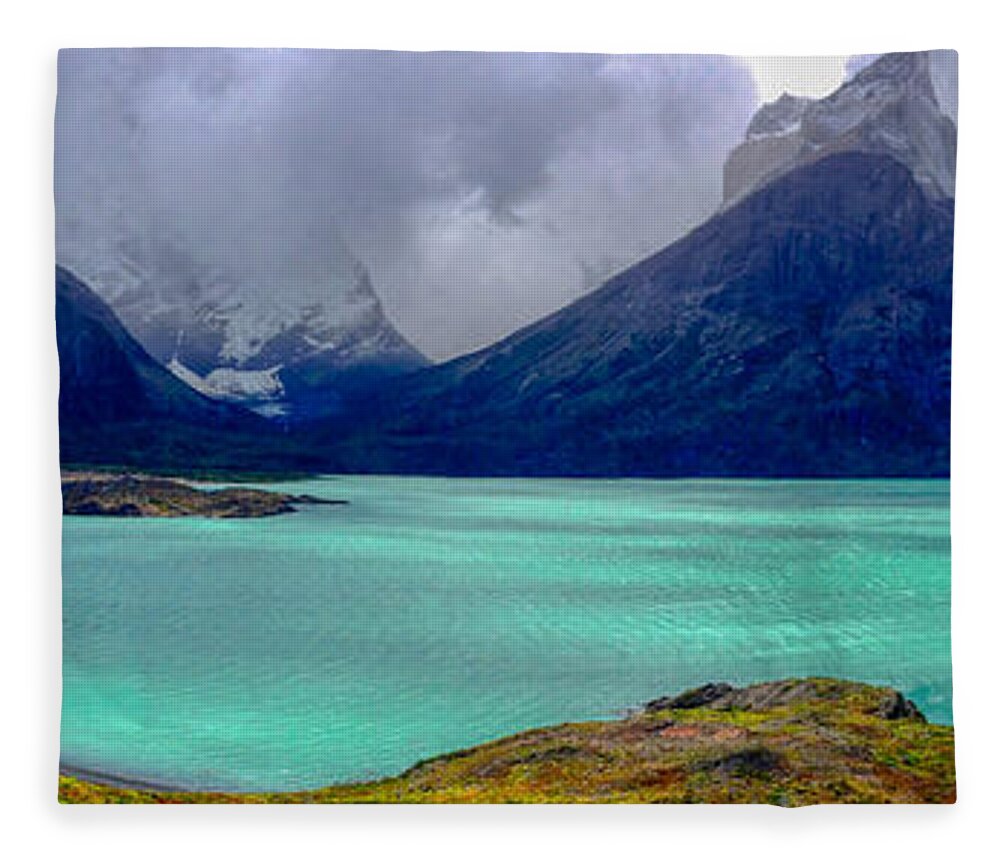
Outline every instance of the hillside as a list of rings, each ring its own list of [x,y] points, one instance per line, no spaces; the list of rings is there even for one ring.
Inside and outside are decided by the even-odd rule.
[[[362,427],[329,426],[315,438],[346,438],[340,468],[461,474],[531,474],[657,476],[943,476],[949,471],[950,356],[953,202],[930,199],[907,168],[888,155],[846,152],[797,168],[724,211],[671,246],[622,273],[585,298],[485,350],[412,375],[391,386]]]
[[[639,712],[615,721],[569,724],[530,731],[420,763],[399,776],[375,782],[285,794],[206,794],[117,787],[87,781],[85,775],[61,775],[58,798],[64,803],[668,803],[762,803],[793,807],[821,803],[952,803],[955,799],[954,740],[952,727],[927,724],[919,711],[896,691],[850,682],[816,678],[768,683],[740,689],[714,684],[651,703]]]
[[[267,421],[235,405],[217,402],[195,391],[156,362],[126,330],[113,313],[84,282],[63,267],[56,267],[56,300],[55,309],[60,372],[59,412],[61,461],[64,465],[112,463],[162,467],[271,470],[315,467],[318,461],[307,454],[298,455]]]

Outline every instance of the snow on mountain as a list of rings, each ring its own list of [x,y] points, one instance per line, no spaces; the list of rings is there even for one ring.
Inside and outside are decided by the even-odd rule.
[[[188,466],[201,457],[228,459],[233,440],[258,442],[268,429],[266,423],[237,407],[210,399],[189,387],[154,360],[126,330],[109,307],[76,275],[57,265],[55,273],[56,325],[60,380],[59,402],[61,455],[63,462],[90,463],[111,462],[119,465],[139,459],[147,463],[166,463],[180,455]]]
[[[732,152],[725,166],[724,191],[726,206],[794,168],[843,150],[891,155],[907,166],[923,189],[936,199],[955,197],[956,125],[942,108],[942,98],[948,99],[934,70],[944,60],[955,59],[950,52],[919,52],[887,54],[866,67],[827,98],[816,100],[785,95],[761,108],[749,125],[744,143]]]
[[[801,130],[801,121],[807,107],[815,102],[811,98],[792,95],[785,93],[773,102],[766,104],[760,108],[751,120],[746,133],[746,140],[751,141],[794,134]]]
[[[267,415],[301,414],[296,400],[309,399],[309,411],[324,411],[324,389],[329,388],[331,409],[340,403],[337,377],[363,370],[372,378],[421,366],[426,361],[395,329],[385,315],[365,268],[333,234],[322,245],[322,255],[310,266],[309,248],[293,239],[284,242],[299,246],[296,268],[286,274],[268,260],[258,259],[251,265],[231,266],[232,254],[207,259],[182,235],[133,233],[124,217],[116,230],[108,231],[106,222],[97,236],[82,222],[65,219],[57,233],[57,258],[89,281],[149,353],[195,389],[215,399],[238,402]]]
[[[279,375],[281,365],[262,370],[239,370],[231,368],[217,368],[204,377],[200,376],[174,357],[166,366],[173,374],[200,393],[215,399],[237,402],[260,401],[262,404],[280,400],[285,391]],[[279,405],[277,414],[282,414]]]

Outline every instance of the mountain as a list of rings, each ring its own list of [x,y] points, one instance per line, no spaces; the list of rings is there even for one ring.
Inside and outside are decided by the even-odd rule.
[[[891,155],[909,168],[927,195],[938,199],[954,198],[957,132],[954,121],[942,110],[934,80],[935,64],[955,59],[953,52],[916,52],[884,55],[826,98],[814,100],[786,95],[760,109],[748,127],[745,142],[731,153],[724,170],[724,193],[727,203],[736,200],[788,171],[839,152],[852,151]]]
[[[930,195],[904,164],[889,155],[845,151],[794,169],[725,210],[681,240],[626,271],[576,303],[485,350],[409,376],[391,388],[368,425],[354,432],[341,467],[377,470],[488,474],[719,476],[844,476],[947,475],[949,467],[950,343],[953,203]]]
[[[298,463],[293,450],[283,451],[268,422],[239,407],[215,401],[196,392],[157,363],[127,331],[109,307],[80,279],[63,267],[56,267],[56,322],[60,372],[59,414],[61,461],[65,464],[135,464],[147,467],[290,468]]]
[[[387,318],[365,268],[334,235],[321,237],[322,259],[311,260],[304,245],[295,271],[284,271],[261,250],[238,263],[201,257],[183,236],[159,232],[134,235],[123,217],[121,226],[98,237],[67,222],[58,229],[57,256],[92,285],[148,353],[180,379],[209,398],[241,404],[265,415],[296,419],[339,411],[345,399],[358,395],[392,375],[425,366],[427,360],[400,335]]]
[[[390,385],[359,425],[334,422],[317,431],[313,441],[337,439],[342,469],[470,474],[653,476],[943,476],[949,474],[950,352],[955,126],[936,100],[929,54],[894,54],[881,57],[824,100],[785,98],[760,110],[726,168],[730,200],[714,217],[682,239],[626,270],[575,303],[482,351],[409,375]]]
[[[955,125],[938,104],[927,55],[885,55],[825,100],[784,99],[761,110],[727,168],[745,162],[723,210],[682,239],[624,271],[590,294],[483,351],[424,369],[384,316],[362,268],[339,250],[340,270],[309,281],[318,292],[247,289],[238,278],[197,262],[164,239],[114,257],[103,283],[119,285],[113,303],[152,347],[140,348],[106,309],[82,315],[101,324],[93,335],[60,336],[60,352],[85,369],[69,368],[64,424],[96,427],[87,440],[103,461],[182,460],[249,468],[296,465],[312,469],[457,474],[648,476],[946,476],[949,472],[951,299]],[[277,411],[290,407],[309,420],[280,429],[262,421],[248,431],[245,412],[202,397],[179,378],[199,389]],[[763,162],[747,156],[780,140],[795,144]],[[71,332],[83,323],[64,311]],[[337,394],[352,407],[337,412]],[[331,301],[305,301],[328,292]],[[170,364],[173,377],[153,360]]]

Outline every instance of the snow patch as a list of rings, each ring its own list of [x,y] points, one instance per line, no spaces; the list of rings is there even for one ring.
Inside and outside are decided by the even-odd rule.
[[[233,401],[264,400],[279,400],[284,394],[284,387],[279,376],[282,364],[262,370],[240,370],[232,368],[216,368],[203,378],[175,358],[168,363],[167,368],[178,378],[204,395],[215,399]]]
[[[796,134],[801,130],[801,119],[782,128],[771,131],[755,132],[748,132],[746,136],[747,141],[753,141],[781,137],[785,137]]]

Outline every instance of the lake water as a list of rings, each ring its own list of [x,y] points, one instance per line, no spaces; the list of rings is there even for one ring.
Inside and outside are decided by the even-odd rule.
[[[265,520],[133,520],[73,517],[64,519],[64,682],[62,764],[177,787],[242,790],[293,789],[393,774],[424,758],[540,725],[612,716],[654,697],[713,680],[742,682],[808,675],[830,675],[897,686],[937,722],[951,721],[949,487],[946,481],[829,482],[490,480],[354,477],[289,484],[288,490],[350,500],[349,507],[316,507]]]

